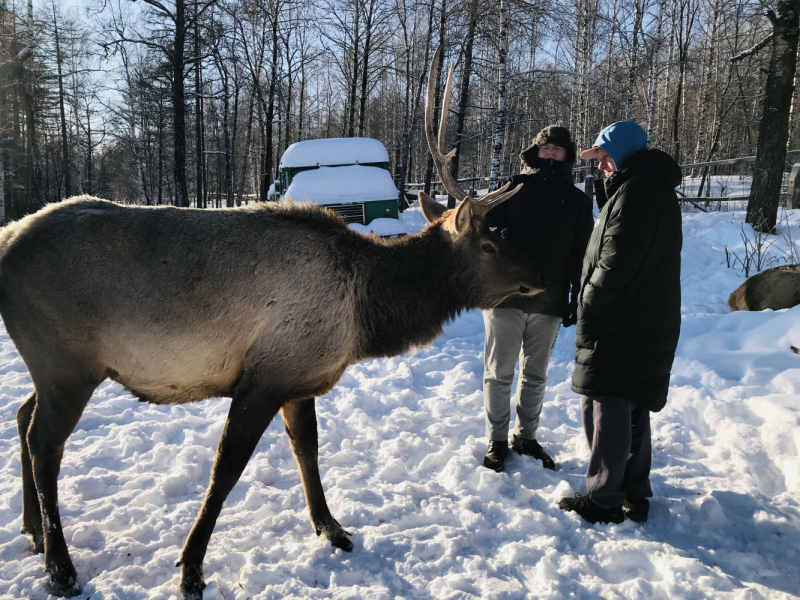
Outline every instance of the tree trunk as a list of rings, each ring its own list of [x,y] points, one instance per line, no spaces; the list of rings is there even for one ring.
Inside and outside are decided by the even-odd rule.
[[[767,13],[773,25],[772,48],[767,80],[755,162],[746,221],[753,225],[754,230],[763,233],[774,233],[786,154],[789,114],[796,68],[800,19],[800,0],[780,0],[777,5],[777,17],[771,10]]]
[[[260,201],[266,201],[273,174],[273,127],[275,108],[275,97],[277,85],[278,55],[278,21],[280,10],[280,0],[274,0],[274,11],[272,17],[272,57],[268,104],[265,116],[265,127],[264,160],[262,167]]]
[[[234,206],[234,199],[232,191],[232,182],[231,153],[233,150],[230,128],[230,120],[228,116],[230,99],[229,96],[230,90],[228,72],[221,68],[219,69],[223,98],[222,133],[225,163],[225,203],[226,207],[230,207]],[[238,106],[234,106],[233,122],[235,123]],[[238,97],[238,88],[236,94]]]
[[[246,132],[245,145],[238,191],[236,201],[236,206],[241,206],[246,177],[248,163],[251,144],[253,114],[255,90],[251,90],[248,106],[248,118]]]
[[[301,59],[300,72],[300,89],[298,107],[298,118],[297,137],[298,141],[303,141],[303,131],[304,123],[303,119],[304,113],[305,96],[306,88],[305,61],[304,55]]]
[[[354,137],[355,133],[355,109],[357,89],[359,60],[360,26],[360,14],[361,0],[355,0],[355,7],[353,33],[352,66],[352,72],[350,77],[348,97],[347,137]]]
[[[672,0],[672,5],[670,15],[670,23],[669,46],[667,60],[667,65],[661,94],[660,107],[660,115],[657,121],[659,125],[658,132],[659,137],[657,146],[666,148],[668,143],[667,139],[669,106],[669,97],[672,83],[673,63],[675,51],[677,32],[676,18],[675,17],[678,0]]]
[[[159,108],[158,131],[158,190],[157,205],[163,205],[163,176],[164,154],[164,124],[163,89],[159,87]]]
[[[195,120],[196,154],[196,199],[195,204],[197,208],[205,208],[203,200],[203,185],[204,181],[202,143],[202,99],[200,47],[199,24],[197,21],[197,4],[195,1],[194,6],[194,37],[195,73]]]
[[[636,72],[638,68],[639,34],[641,30],[644,11],[643,8],[643,0],[634,0],[634,19],[632,37],[631,53],[629,73],[628,90],[628,104],[633,110],[635,98],[635,86]]]
[[[655,42],[656,46],[650,57],[649,74],[649,86],[647,100],[647,132],[649,140],[653,140],[655,125],[658,82],[659,74],[657,60],[662,41],[663,18],[664,16],[663,5],[660,0],[658,4],[657,27]]]
[[[581,50],[581,60],[579,73],[586,75],[591,71],[592,57],[594,52],[595,32],[598,15],[598,2],[591,4],[587,0],[583,39]],[[579,77],[578,122],[576,130],[573,134],[581,145],[588,141],[589,90],[588,86],[589,80],[585,77]]]
[[[175,35],[172,61],[172,90],[174,142],[174,158],[173,173],[175,184],[175,205],[179,207],[189,207],[189,200],[186,179],[186,140],[185,129],[184,52],[186,29],[185,9],[184,0],[175,0]]]
[[[60,47],[60,43],[55,4],[53,4],[53,19],[56,54],[56,60],[58,81],[59,95],[60,124],[62,143],[62,154],[64,182],[64,198],[70,197],[72,193],[71,176],[69,164],[69,141],[67,137],[67,131],[64,102],[64,92],[62,68],[63,59]]]
[[[287,57],[287,78],[286,101],[284,115],[284,139],[282,144],[278,146],[285,149],[292,144],[292,136],[293,132],[291,115],[293,106],[293,85],[294,81],[293,64]],[[287,48],[287,55],[288,53],[288,46]]]
[[[91,118],[88,103],[87,104],[86,110],[87,122],[87,126],[86,130],[87,134],[87,146],[86,169],[86,174],[84,186],[85,194],[92,195],[93,191],[93,168],[92,159],[93,151],[91,125]]]
[[[375,0],[370,0],[365,22],[366,38],[365,36],[364,50],[362,54],[362,63],[359,118],[358,129],[358,136],[363,138],[365,124],[367,97],[368,76],[369,72],[368,68],[371,50],[372,30],[375,7]]]
[[[693,161],[694,163],[699,161],[704,149],[708,144],[708,135],[709,129],[707,121],[707,113],[712,94],[712,85],[715,57],[717,30],[720,13],[719,5],[715,2],[713,9],[713,15],[711,23],[708,24],[708,32],[707,36],[709,45],[708,53],[702,85],[703,91],[698,97],[698,117],[697,138]]]
[[[235,205],[235,196],[234,192],[235,184],[235,174],[234,165],[236,157],[236,152],[238,136],[239,110],[239,100],[241,91],[241,87],[237,72],[234,69],[234,100],[233,117],[228,122],[228,127],[232,130],[229,137],[226,137],[226,194],[227,202],[231,207]]]
[[[139,189],[139,205],[148,205],[149,203],[147,197],[143,173],[142,162],[138,150],[135,155],[135,158],[137,170],[137,181]]]
[[[405,196],[405,186],[407,178],[406,149],[409,143],[411,116],[411,94],[412,80],[411,76],[412,46],[409,39],[408,22],[408,14],[403,7],[398,7],[398,14],[402,31],[405,55],[404,60],[404,83],[403,119],[400,134],[400,141],[395,150],[395,167],[399,172],[398,188],[399,192],[399,211],[402,212],[409,206]]]
[[[495,120],[493,153],[489,185],[490,190],[495,189],[500,176],[501,158],[505,140],[506,112],[505,100],[507,75],[506,68],[506,60],[508,48],[508,35],[506,25],[506,12],[507,8],[503,0],[499,0],[499,14],[500,22],[498,68],[498,107]]]
[[[473,46],[478,16],[477,0],[471,0],[468,6],[469,19],[464,49],[464,58],[461,75],[460,90],[455,138],[456,153],[451,161],[450,168],[451,175],[454,180],[458,179],[462,142],[469,96],[469,88],[472,71],[473,51]],[[456,204],[454,196],[448,195],[448,208],[455,208]]]
[[[417,88],[414,97],[413,107],[410,112],[411,116],[410,131],[404,138],[404,151],[403,160],[405,176],[410,178],[412,171],[412,158],[411,147],[413,138],[418,126],[422,91],[429,66],[432,37],[432,30],[434,10],[434,5],[432,1],[429,8],[427,33],[425,43],[425,47],[423,63],[417,83]],[[429,186],[425,193],[429,193],[430,189]]]
[[[687,0],[681,3],[679,34],[678,40],[679,68],[678,81],[672,118],[673,157],[676,162],[681,163],[681,146],[679,134],[679,128],[681,109],[683,103],[685,75],[692,29],[697,11],[697,7],[691,7],[691,0]]]

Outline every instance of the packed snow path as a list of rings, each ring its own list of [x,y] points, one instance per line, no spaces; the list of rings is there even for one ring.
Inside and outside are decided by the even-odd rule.
[[[652,417],[654,499],[648,524],[589,525],[554,505],[559,497],[582,491],[588,449],[581,428],[578,396],[570,391],[575,329],[561,330],[553,353],[539,439],[558,461],[558,472],[545,471],[536,460],[514,456],[502,475],[481,467],[485,446],[481,384],[484,334],[480,312],[462,314],[432,346],[411,355],[354,364],[331,393],[317,400],[320,440],[320,469],[332,513],[353,535],[354,553],[343,553],[315,536],[308,519],[298,471],[279,417],[271,424],[219,518],[205,561],[206,599],[327,598],[800,598],[800,357],[789,349],[800,344],[800,307],[775,313],[729,313],[726,296],[744,280],[740,269],[727,268],[724,247],[742,254],[742,213],[685,214],[684,216],[683,325],[667,408]],[[203,496],[230,400],[215,399],[185,406],[155,406],[138,403],[118,385],[107,382],[98,389],[66,447],[59,483],[61,514],[84,599],[174,599],[180,571],[174,566]],[[30,376],[4,330],[0,328],[0,598],[47,598],[41,556],[28,553],[28,539],[21,535],[21,487],[15,412],[32,389]],[[780,230],[800,239],[800,214],[791,214]],[[421,213],[412,209],[402,217],[412,231],[422,226]],[[787,240],[780,239],[769,251],[780,262]]]

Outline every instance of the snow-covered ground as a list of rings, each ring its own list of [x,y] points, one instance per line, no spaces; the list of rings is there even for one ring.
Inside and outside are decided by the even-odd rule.
[[[353,535],[354,553],[343,553],[315,536],[308,521],[299,474],[279,417],[268,429],[218,521],[205,562],[206,599],[327,598],[728,598],[745,600],[800,597],[800,358],[789,346],[800,346],[800,307],[778,312],[730,313],[726,297],[744,280],[741,268],[727,268],[725,248],[743,255],[742,213],[684,213],[682,334],[667,408],[652,416],[654,497],[649,523],[592,526],[555,506],[558,497],[584,491],[583,476],[588,453],[580,422],[578,395],[570,391],[575,328],[561,330],[553,353],[539,439],[558,461],[557,472],[544,471],[539,462],[515,456],[501,475],[480,466],[487,442],[483,434],[482,379],[483,323],[477,310],[460,316],[433,345],[414,354],[354,364],[331,393],[317,400],[320,438],[320,468],[332,512]],[[219,399],[183,406],[154,406],[138,403],[118,385],[107,382],[98,389],[66,447],[60,479],[60,502],[66,537],[85,599],[167,599],[175,596],[178,579],[175,561],[200,505],[229,402]],[[20,468],[15,413],[33,385],[5,330],[0,328],[0,598],[47,598],[41,555],[31,555],[21,528]],[[800,240],[800,210],[785,218],[780,231]],[[769,251],[775,265],[783,261],[788,236],[779,236]],[[401,216],[411,231],[422,227],[424,220],[416,207]]]
[[[715,198],[739,197],[748,195],[752,182],[752,175],[712,175],[710,185],[704,181],[704,191],[703,196],[709,195]],[[699,187],[701,181],[700,177],[687,177],[683,178],[681,186],[678,188],[688,197],[696,197]]]

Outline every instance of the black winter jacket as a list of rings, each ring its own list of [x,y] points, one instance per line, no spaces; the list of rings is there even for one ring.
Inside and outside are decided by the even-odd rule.
[[[573,163],[535,158],[523,155],[527,171],[503,181],[501,185],[511,180],[510,189],[523,182],[523,189],[487,214],[487,225],[497,227],[503,237],[511,242],[515,248],[533,258],[541,269],[547,281],[547,290],[535,296],[512,295],[501,303],[497,308],[518,308],[528,313],[564,317],[568,311],[571,287],[576,301],[583,256],[592,228],[593,221],[591,200],[573,185],[570,174]]]
[[[658,150],[643,150],[629,157],[620,169],[605,180],[605,191],[608,199],[597,220],[587,249],[582,271],[576,337],[576,365],[573,373],[572,390],[588,396],[613,396],[627,399],[656,412],[666,404],[671,369],[679,337],[681,320],[680,255],[682,244],[682,223],[680,209],[674,189],[681,181],[681,169],[669,155]]]

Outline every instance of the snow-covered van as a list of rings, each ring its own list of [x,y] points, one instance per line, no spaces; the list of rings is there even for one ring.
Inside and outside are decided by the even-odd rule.
[[[338,213],[354,229],[364,233],[373,232],[385,237],[391,237],[407,233],[398,216],[398,192],[391,175],[388,153],[380,141],[368,138],[332,138],[297,142],[288,147],[281,159],[279,167],[279,177],[275,184],[275,197],[297,201],[312,201]]]

